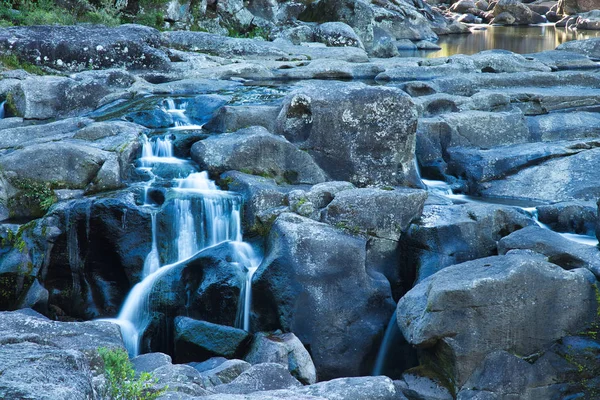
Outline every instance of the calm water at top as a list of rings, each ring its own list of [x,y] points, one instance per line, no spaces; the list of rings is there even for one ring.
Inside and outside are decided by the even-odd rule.
[[[484,50],[497,49],[502,49],[522,54],[534,53],[554,49],[562,43],[573,40],[580,40],[595,37],[600,37],[600,31],[570,31],[563,28],[555,28],[553,24],[542,24],[544,25],[526,26],[485,26],[487,30],[475,31],[471,34],[464,34],[441,36],[437,44],[443,48],[441,50],[424,52],[420,51],[410,54],[428,58],[449,56],[455,54],[463,54],[470,55]]]

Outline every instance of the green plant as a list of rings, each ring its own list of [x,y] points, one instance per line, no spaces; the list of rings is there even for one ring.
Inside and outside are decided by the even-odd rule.
[[[22,69],[29,73],[39,75],[44,75],[45,73],[41,68],[28,62],[20,60],[15,54],[5,54],[0,56],[0,63],[2,63],[4,67],[10,70]],[[9,100],[7,96],[7,104]]]
[[[120,348],[112,349],[102,347],[97,350],[104,363],[104,369],[108,384],[108,394],[112,400],[152,400],[157,398],[165,392],[167,388],[152,392],[151,387],[158,381],[151,373],[143,372],[136,378],[135,371],[126,351]]]
[[[239,29],[231,27],[228,28],[228,36],[236,38],[262,38],[267,40],[269,35],[269,31],[261,27],[255,26],[250,29]]]
[[[44,214],[57,200],[53,190],[55,187],[59,187],[60,185],[47,182],[43,183],[24,178],[16,178],[11,180],[12,185],[21,191],[13,201],[22,204],[26,204],[34,208],[38,208]],[[14,204],[9,204],[9,209],[16,205]]]

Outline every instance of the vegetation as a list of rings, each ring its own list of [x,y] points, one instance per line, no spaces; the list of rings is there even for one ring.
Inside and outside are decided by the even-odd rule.
[[[6,69],[13,70],[18,69],[22,69],[31,74],[41,75],[45,74],[43,70],[39,67],[28,62],[19,60],[15,54],[5,54],[0,56],[0,62]],[[7,98],[7,103],[10,107],[15,108],[11,99]]]
[[[151,388],[157,381],[152,374],[145,372],[136,377],[134,369],[126,351],[122,349],[115,349],[99,348],[98,352],[102,358],[104,363],[104,369],[108,385],[108,395],[113,400],[152,400],[157,398],[165,392],[167,388],[157,391],[151,390]]]
[[[43,183],[24,178],[16,178],[11,180],[12,185],[16,188],[20,190],[19,194],[11,202],[15,204],[8,204],[8,208],[11,209],[22,205],[39,210],[42,215],[57,201],[56,195],[54,193],[53,188],[61,186],[57,184],[54,185],[48,182]]]

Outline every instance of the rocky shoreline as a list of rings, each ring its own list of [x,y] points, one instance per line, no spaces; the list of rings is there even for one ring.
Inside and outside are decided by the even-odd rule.
[[[144,354],[132,359],[136,373],[151,372],[157,379],[153,391],[167,390],[159,399],[489,399],[594,398],[598,390],[598,298],[600,221],[598,217],[600,145],[600,39],[568,42],[551,51],[522,55],[500,50],[438,58],[383,57],[360,30],[321,24],[319,46],[302,40],[264,40],[227,37],[205,32],[161,31],[139,25],[1,28],[0,49],[40,69],[44,76],[16,70],[0,72],[0,98],[5,100],[0,129],[0,310],[0,389],[0,397],[8,399],[106,399],[106,378],[97,348],[124,348],[120,327],[98,319],[115,318],[134,285],[143,280],[148,254],[156,250],[160,266],[170,265],[148,291],[148,325],[139,341]],[[173,241],[182,225],[175,218],[183,178],[203,170],[241,207],[244,238],[265,254],[250,280],[252,291],[249,333],[237,325],[247,275],[233,256],[232,242],[225,241],[182,260]],[[144,164],[144,146],[157,147],[160,139],[171,146],[165,162]],[[383,376],[370,376],[384,346]],[[397,336],[385,351],[388,324]]]

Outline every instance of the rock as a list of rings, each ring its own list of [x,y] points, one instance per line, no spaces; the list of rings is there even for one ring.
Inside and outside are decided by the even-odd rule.
[[[15,114],[26,119],[32,119],[43,120],[53,118],[61,118],[80,115],[94,110],[99,107],[107,96],[117,93],[122,93],[133,84],[134,80],[132,75],[121,70],[107,70],[105,71],[86,71],[66,77],[52,76],[41,76],[31,77],[22,81],[10,91],[9,96]]]
[[[579,30],[600,30],[600,10],[593,10],[586,13],[579,14],[576,21],[576,28]]]
[[[494,16],[497,17],[503,13],[508,13],[514,17],[514,24],[521,25],[526,25],[546,22],[544,17],[538,14],[522,3],[517,0],[499,0],[492,11]],[[495,19],[494,23],[498,23]]]
[[[318,183],[326,180],[326,175],[317,165],[308,154],[298,149],[284,138],[271,134],[262,127],[252,127],[232,133],[210,137],[193,145],[191,151],[192,159],[198,163],[202,169],[208,170],[211,174],[220,174],[229,170],[237,170],[254,174],[271,176],[280,181],[286,181],[292,183]]]
[[[172,115],[166,111],[158,107],[152,110],[147,110],[137,111],[127,114],[125,117],[127,120],[146,127],[152,129],[161,129],[168,128],[174,125],[174,121]]]
[[[364,48],[360,39],[351,27],[342,22],[327,22],[317,26],[314,30],[314,35],[315,41],[324,43],[328,46],[337,47],[355,47]]]
[[[543,205],[536,207],[539,219],[543,224],[547,225],[553,230],[559,232],[567,232],[592,236],[594,235],[595,223],[597,216],[597,209],[594,202],[587,202],[583,203],[577,202],[564,202],[548,205]]]
[[[205,396],[211,393],[206,390],[202,387],[202,377],[199,372],[189,365],[178,365],[168,364],[157,368],[152,372],[153,376],[157,379],[157,383],[153,385],[153,390],[166,390],[179,393],[182,393],[193,396]]]
[[[147,298],[151,299],[149,313],[155,317],[151,322],[142,339],[141,351],[167,351],[172,340],[170,329],[176,316],[181,315],[201,321],[192,323],[192,329],[197,323],[202,327],[207,326],[207,331],[201,331],[198,335],[208,334],[214,328],[220,336],[231,333],[234,338],[236,333],[242,334],[243,332],[230,327],[235,323],[238,309],[241,289],[245,276],[240,265],[234,264],[235,245],[230,242],[225,242],[198,253],[191,258],[171,265],[155,282]],[[203,361],[211,357],[210,349],[199,349],[193,351],[203,352],[203,356],[189,361]],[[193,328],[190,334],[195,334]]]
[[[394,43],[399,51],[415,51],[417,50],[417,46],[410,40],[406,39],[402,39],[394,42]]]
[[[448,388],[444,387],[443,381],[439,378],[434,376],[427,376],[428,374],[422,372],[426,369],[422,367],[418,367],[409,370],[402,375],[402,379],[406,386],[403,392],[408,398],[421,398],[435,400],[449,400],[453,399],[451,392]]]
[[[575,154],[549,160],[538,165],[523,169],[500,180],[495,180],[487,182],[479,188],[479,193],[484,196],[508,197],[541,201],[561,201],[582,200],[587,201],[597,199],[600,195],[600,188],[592,177],[592,173],[595,169],[600,149],[592,148],[593,149],[580,151]]]
[[[589,57],[593,59],[600,59],[600,38],[592,38],[592,39],[573,41],[566,42],[558,46],[555,50],[568,51],[581,54]]]
[[[280,389],[285,389],[298,387],[302,386],[295,378],[291,376],[287,369],[279,364],[275,363],[265,363],[255,365],[245,371],[229,384],[218,386],[213,389],[220,393],[241,394]]]
[[[416,178],[413,168],[414,134],[416,127],[416,111],[413,103],[408,96],[396,89],[368,86],[358,83],[322,82],[317,84],[310,83],[285,98],[283,107],[277,121],[278,132],[313,156],[315,160],[328,175],[335,180],[349,181],[360,186],[379,184],[383,185],[414,184]]]
[[[456,2],[450,7],[450,11],[457,13],[469,13],[471,9],[473,9],[478,8],[474,1],[470,0],[460,0]]]
[[[426,191],[411,189],[403,189],[399,188],[393,190],[371,189],[360,189],[346,190],[337,194],[331,203],[327,207],[322,215],[322,221],[335,226],[343,226],[347,229],[359,232],[380,238],[398,241],[402,232],[406,230],[411,223],[421,215],[427,195]]]
[[[215,324],[204,321],[200,321],[185,317],[177,317],[175,320],[175,359],[179,362],[199,361],[207,359],[214,356],[220,356],[232,358],[239,354],[249,338],[248,333],[242,330],[231,327]]]
[[[75,136],[80,129],[83,130],[87,126],[93,123],[93,120],[86,118],[69,118],[46,124],[12,127],[6,129],[2,129],[2,136],[0,139],[0,149],[6,149],[22,147],[28,145],[41,143],[59,140],[68,137]]]
[[[416,46],[418,50],[425,50],[429,51],[429,50],[433,51],[442,49],[440,46],[432,42],[425,40],[420,40],[415,43]]]
[[[595,247],[574,242],[550,230],[535,226],[530,226],[515,232],[501,239],[498,243],[498,254],[505,254],[512,250],[518,249],[525,250],[531,250],[546,256],[549,262],[556,264],[567,270],[578,268],[586,268],[596,276],[600,276],[600,251]]]
[[[0,363],[3,372],[0,378],[0,396],[7,399],[16,398],[31,398],[49,400],[57,393],[61,393],[65,398],[76,399],[92,398],[100,388],[96,383],[103,372],[103,363],[98,351],[99,346],[114,349],[123,348],[118,326],[105,322],[64,323],[49,320],[38,314],[24,310],[0,313],[0,322],[3,328],[0,334]]]
[[[420,282],[442,269],[452,265],[497,254],[497,242],[503,237],[524,227],[535,225],[532,219],[525,213],[515,208],[497,205],[466,203],[468,204],[446,206],[434,205],[425,205],[421,219],[410,226],[406,234],[401,240],[404,257],[400,258],[403,271],[407,274],[416,276],[416,282]]]
[[[270,333],[258,332],[254,336],[245,360],[252,364],[268,363],[277,363],[287,368],[290,373],[303,384],[308,385],[316,383],[316,369],[308,352],[298,338],[292,333]]]
[[[251,364],[241,360],[226,360],[214,368],[204,371],[200,371],[205,383],[206,387],[216,386],[230,383],[236,379],[240,374],[251,368]]]
[[[533,71],[550,72],[552,69],[536,60],[530,60],[521,55],[504,50],[486,50],[473,55],[471,57],[476,69],[478,69],[485,73],[511,73],[525,71]]]
[[[170,356],[166,354],[162,353],[146,353],[133,358],[131,361],[135,370],[137,374],[144,372],[150,373],[161,367],[172,364],[172,360]]]
[[[543,141],[564,140],[586,138],[597,138],[600,133],[600,128],[598,125],[600,122],[600,117],[597,113],[587,112],[579,112],[575,111],[567,113],[555,113],[527,118],[527,124],[530,132],[533,138],[538,138]],[[552,104],[544,104],[547,108],[552,109]]]
[[[341,378],[319,383],[294,390],[295,393],[334,399],[355,400],[402,400],[397,392],[391,379],[382,376],[374,377],[368,377],[347,378]]]
[[[280,111],[280,106],[260,105],[251,105],[249,106],[224,106],[214,113],[212,119],[205,124],[204,128],[211,132],[234,132],[250,126],[261,126],[265,128],[270,132],[275,132],[275,122]]]
[[[212,357],[205,361],[199,362],[192,362],[187,364],[191,366],[201,373],[211,370],[216,368],[228,360],[223,357]]]
[[[558,14],[565,15],[571,15],[594,10],[598,8],[598,4],[593,0],[559,0],[558,5]]]
[[[161,49],[160,33],[155,29],[146,26],[136,25],[123,25],[116,27],[107,27],[100,25],[84,25],[67,26],[25,26],[11,27],[2,31],[0,35],[0,49],[14,53],[21,59],[36,65],[48,67],[56,70],[76,72],[91,69],[121,68],[134,69],[149,69],[158,70],[167,68],[170,62],[168,57]]]
[[[113,316],[117,314],[122,303],[132,286],[141,280],[142,266],[147,255],[150,251],[151,235],[151,224],[149,212],[143,208],[136,206],[132,194],[124,194],[113,198],[85,199],[71,201],[54,208],[45,219],[47,224],[54,222],[57,232],[52,241],[53,246],[47,252],[46,271],[43,283],[50,293],[50,302],[59,307],[71,316],[81,318],[93,318]]]
[[[207,94],[205,95],[198,95],[188,102],[186,109],[186,115],[193,119],[203,123],[207,122],[232,99],[230,97],[214,94]]]
[[[536,353],[556,340],[582,330],[594,320],[597,306],[593,284],[596,280],[589,271],[582,269],[566,271],[537,257],[523,254],[512,254],[485,258],[449,267],[421,282],[400,300],[397,311],[398,323],[404,335],[410,343],[421,348],[425,358],[456,387],[462,387],[477,366],[489,353],[500,350],[506,350],[526,357]],[[460,319],[464,324],[455,324]]]
[[[271,330],[280,328],[285,332],[293,332],[311,352],[319,379],[368,373],[377,350],[376,346],[386,326],[393,307],[388,281],[374,271],[368,274],[365,267],[366,244],[364,239],[347,235],[330,226],[291,214],[281,214],[275,222],[269,236],[265,259],[255,274],[253,281],[253,308],[258,317],[257,325],[260,330]],[[328,340],[333,334],[336,338],[335,343]]]
[[[515,25],[516,21],[516,19],[511,13],[507,12],[502,12],[498,14],[497,14],[492,21],[492,23],[502,25]]]

